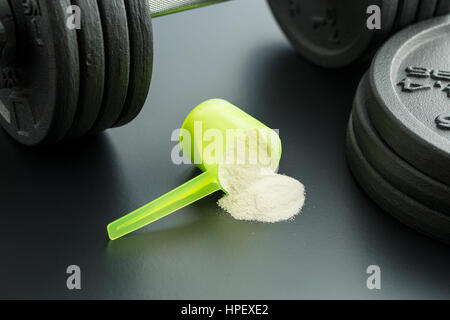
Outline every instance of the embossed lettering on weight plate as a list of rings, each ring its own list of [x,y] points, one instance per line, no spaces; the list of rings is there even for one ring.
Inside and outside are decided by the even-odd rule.
[[[7,89],[11,89],[17,85],[18,81],[17,75],[15,69],[11,67],[6,67],[1,70],[0,77],[0,87],[1,89],[5,88]]]
[[[28,136],[30,130],[37,127],[39,122],[37,118],[36,111],[34,108],[32,108],[24,94],[20,94],[15,93],[9,97],[15,122],[16,128],[18,134],[24,136]]]
[[[313,29],[317,30],[326,27],[330,27],[330,35],[328,39],[328,43],[335,45],[339,45],[341,41],[340,39],[340,35],[339,31],[337,27],[337,12],[336,8],[332,7],[328,7],[325,11],[325,16],[314,16],[311,18]]]
[[[447,115],[443,114],[441,115],[439,115],[435,120],[437,127],[443,130],[450,130],[450,114]]]
[[[431,69],[420,66],[410,66],[405,69],[406,77],[397,84],[401,88],[402,92],[411,93],[421,91],[434,89],[440,91],[450,98],[450,71],[435,69]],[[435,119],[436,127],[442,130],[450,130],[450,110],[449,113],[438,115]]]
[[[293,0],[289,0],[289,11],[292,18],[296,18],[297,16],[301,14],[301,7],[299,3],[297,1]]]
[[[30,17],[30,23],[34,33],[34,37],[35,41],[38,45],[39,46],[43,46],[44,44],[43,40],[41,36],[40,26],[38,20],[38,18],[42,16],[41,8],[40,5],[39,0],[22,0],[22,5],[24,12],[25,16]]]
[[[337,27],[337,9],[334,7],[326,7],[324,13],[320,15],[315,15],[311,17],[311,25],[314,30],[320,30],[324,28],[329,28],[330,32],[327,40],[329,44],[334,45],[339,45],[341,42],[340,35],[339,31]],[[289,0],[288,7],[289,13],[292,19],[303,18],[298,16],[300,16],[302,12],[301,6],[298,0]]]
[[[0,74],[0,89],[7,89],[11,90],[12,89],[18,84],[18,80],[16,72],[12,67],[6,67],[1,69]],[[0,116],[9,124],[11,124],[11,112],[7,106],[2,102],[4,101],[0,101]]]

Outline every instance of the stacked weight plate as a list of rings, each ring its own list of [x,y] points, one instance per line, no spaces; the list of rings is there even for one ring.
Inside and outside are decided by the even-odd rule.
[[[350,167],[356,179],[371,198],[387,211],[407,225],[423,233],[450,244],[450,35],[450,16],[443,16],[422,22],[405,29],[386,42],[376,55],[370,69],[359,84],[347,133],[347,156]]]
[[[313,0],[268,0],[271,9],[281,28],[298,52],[308,60],[320,66],[334,68],[348,65],[355,61],[365,61],[371,58],[381,44],[393,33],[413,23],[434,17],[450,13],[450,0]],[[367,26],[369,16],[376,13],[374,6],[380,7],[380,29],[369,30]]]
[[[148,1],[138,0],[32,0],[17,1],[0,0],[1,18],[3,24],[7,29],[8,44],[15,39],[14,59],[8,59],[7,64],[2,66],[3,81],[0,90],[0,124],[15,139],[25,145],[38,145],[55,143],[65,139],[72,139],[128,123],[136,117],[144,104],[147,96],[151,80],[153,51],[150,7]],[[77,14],[76,7],[81,10],[81,28],[69,28],[70,13]]]

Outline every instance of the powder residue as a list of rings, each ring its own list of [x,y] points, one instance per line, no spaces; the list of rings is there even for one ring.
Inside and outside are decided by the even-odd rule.
[[[256,158],[263,160],[254,162],[250,161],[248,155],[254,152],[259,152],[255,149],[259,147],[267,148],[269,145],[257,129],[248,132],[237,138],[243,143],[235,145],[240,145],[245,147],[245,152],[237,152],[237,150],[227,150],[228,161],[219,167],[219,178],[222,185],[228,193],[218,201],[218,205],[232,215],[235,219],[244,220],[266,222],[272,223],[291,219],[301,211],[305,201],[305,187],[297,180],[288,176],[275,173],[274,165],[277,161],[267,161],[260,155]],[[250,143],[252,137],[258,137],[258,144]],[[230,162],[230,156],[235,160]],[[272,157],[278,153],[272,153]]]

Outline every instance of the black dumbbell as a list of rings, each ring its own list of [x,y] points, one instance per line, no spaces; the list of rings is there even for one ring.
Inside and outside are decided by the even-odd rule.
[[[2,73],[0,96],[0,122],[5,130],[18,141],[26,145],[38,145],[58,142],[66,138],[74,138],[124,124],[136,117],[144,103],[149,89],[152,67],[152,34],[150,9],[147,1],[137,0],[19,0],[0,0],[1,61]],[[81,28],[69,28],[68,19],[74,4],[82,10]]]
[[[413,23],[436,16],[450,13],[450,0],[313,0],[268,0],[270,6],[276,19],[284,32],[297,51],[308,60],[320,66],[334,68],[346,66],[358,60],[363,61],[368,61],[387,37],[399,30]],[[381,24],[381,29],[370,30],[367,26],[367,20],[370,14],[367,9],[374,4],[380,8]]]
[[[0,63],[1,67],[0,90],[0,124],[14,138],[22,144],[33,146],[56,143],[60,141],[97,133],[106,129],[126,125],[140,113],[148,94],[152,73],[153,51],[151,18],[223,1],[187,0],[164,1],[160,0],[0,0]],[[79,28],[71,28],[68,23],[77,8],[81,16]]]

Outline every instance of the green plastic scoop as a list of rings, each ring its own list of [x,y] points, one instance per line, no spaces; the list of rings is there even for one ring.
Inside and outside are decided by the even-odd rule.
[[[252,129],[263,129],[270,133],[271,137],[276,139],[277,147],[271,157],[276,159],[276,167],[281,157],[281,141],[275,132],[245,112],[225,100],[213,99],[204,102],[191,111],[184,122],[181,131],[180,142],[183,153],[204,172],[203,173],[173,190],[131,213],[111,223],[107,227],[108,235],[112,241],[143,227],[219,190],[228,193],[222,186],[219,178],[220,162],[228,146],[227,139],[231,139],[230,130],[245,132]],[[224,139],[221,144],[222,148],[214,148],[215,152],[206,152],[214,141],[207,137],[208,133]]]

